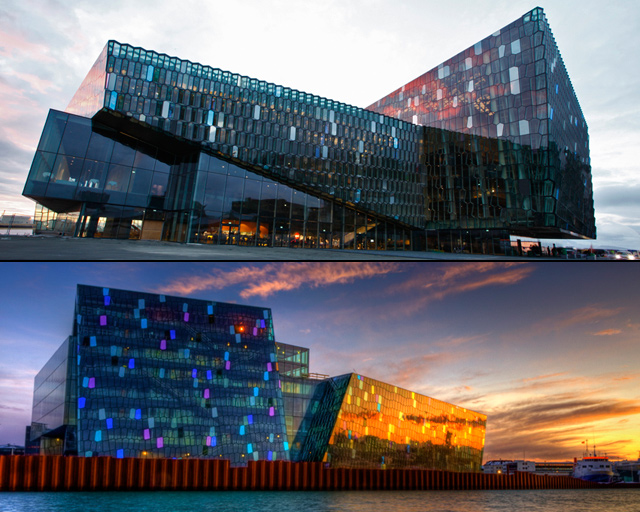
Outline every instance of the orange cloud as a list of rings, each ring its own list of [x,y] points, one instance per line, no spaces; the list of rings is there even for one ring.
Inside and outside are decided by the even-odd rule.
[[[387,381],[395,385],[412,389],[417,389],[420,383],[434,367],[440,366],[444,364],[449,364],[453,358],[452,354],[442,353],[411,357],[395,362],[388,362],[385,366],[384,370]]]
[[[422,289],[427,289],[441,298],[448,294],[471,290],[494,284],[500,284],[504,285],[515,284],[535,270],[535,266],[524,263],[502,263],[481,262],[477,263],[455,263],[441,264],[436,266],[426,265],[421,266],[429,270],[414,275],[411,280],[388,288],[387,293],[402,293]],[[514,273],[513,270],[520,270]]]
[[[532,377],[522,379],[522,382],[528,382],[532,381],[545,380],[550,378],[557,377],[564,375],[566,375],[566,372],[559,372],[561,373],[550,374]]]
[[[442,299],[448,296],[472,291],[491,286],[509,286],[517,284],[529,277],[537,269],[535,265],[519,263],[463,263],[459,264],[425,265],[421,267],[429,270],[422,272],[413,272],[411,278],[398,285],[393,285],[384,290],[385,296],[398,294],[409,298],[402,299],[402,307],[394,308],[406,315],[411,315],[422,310],[431,302]]]
[[[541,397],[534,400],[517,401],[483,411],[488,415],[486,460],[494,458],[521,458],[523,449],[527,451],[526,458],[537,460],[569,460],[580,455],[582,440],[593,435],[593,424],[598,423],[597,433],[601,450],[606,445],[610,456],[624,456],[631,449],[634,441],[620,439],[621,432],[619,424],[629,418],[637,418],[640,413],[640,400],[619,400],[607,398],[593,399],[584,399],[578,392],[574,396],[562,395],[553,395]],[[610,438],[610,432],[617,438]]]
[[[609,308],[603,305],[598,304],[594,304],[561,313],[555,316],[546,318],[531,325],[527,330],[530,335],[538,335],[565,329],[572,326],[582,324],[592,323],[617,316],[624,311],[624,308]]]
[[[606,329],[592,334],[595,336],[609,336],[619,334],[622,332],[620,329]]]
[[[282,291],[288,291],[298,289],[304,286],[313,288],[335,284],[346,284],[361,279],[366,279],[400,271],[402,267],[389,263],[299,263],[266,264],[260,267],[254,266],[247,266],[229,270],[214,270],[211,274],[181,278],[171,283],[157,288],[159,293],[186,295],[199,291],[210,289],[220,289],[239,284],[244,289],[239,293],[242,298],[257,296],[264,298]]]

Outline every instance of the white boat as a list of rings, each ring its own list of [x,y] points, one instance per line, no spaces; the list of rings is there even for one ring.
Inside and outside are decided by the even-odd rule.
[[[575,461],[572,475],[573,477],[592,482],[601,483],[610,483],[614,481],[615,474],[611,463],[606,456],[586,456],[581,459]]]

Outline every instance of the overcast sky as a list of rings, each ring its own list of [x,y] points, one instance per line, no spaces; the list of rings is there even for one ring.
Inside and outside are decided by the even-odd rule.
[[[223,263],[219,264],[155,263],[4,263],[0,305],[0,443],[23,443],[25,425],[30,422],[34,376],[71,332],[77,283],[253,305],[272,308],[276,340],[310,348],[311,372],[338,375],[353,371],[488,415],[485,459],[525,457],[540,460],[571,460],[582,455],[585,439],[613,457],[635,459],[640,449],[640,307],[640,265],[596,263],[408,263]]]
[[[370,104],[518,18],[537,4],[524,0],[326,0],[319,2],[305,0],[135,0],[3,0],[0,9],[0,211],[33,214],[34,202],[20,196],[49,107],[63,110],[109,38],[363,107]],[[599,243],[640,249],[640,103],[636,95],[640,89],[640,70],[637,51],[640,46],[640,3],[635,0],[548,0],[543,5],[589,127]]]

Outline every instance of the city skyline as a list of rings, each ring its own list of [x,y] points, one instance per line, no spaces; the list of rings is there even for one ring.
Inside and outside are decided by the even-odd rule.
[[[7,212],[33,214],[33,203],[20,195],[47,108],[64,109],[105,42],[111,38],[196,61],[359,106],[370,104],[530,10],[534,6],[524,1],[437,4],[412,0],[393,3],[382,0],[371,2],[326,2],[320,5],[300,4],[285,0],[267,4],[244,0],[235,4],[187,2],[177,11],[171,2],[157,2],[152,13],[143,6],[114,2],[107,12],[101,5],[83,1],[43,4],[33,0],[21,3],[11,1],[0,17],[0,30],[6,45],[0,51],[7,70],[3,87],[2,130],[5,159],[0,170],[0,201]],[[543,5],[589,127],[598,236],[597,245],[640,248],[640,211],[636,199],[639,186],[637,161],[631,148],[637,135],[633,114],[626,100],[640,80],[635,67],[618,74],[633,57],[634,42],[638,38],[632,15],[639,7],[615,5],[603,11],[595,3],[551,1]],[[215,23],[220,19],[237,19],[239,23]],[[591,241],[574,244],[589,247]]]
[[[537,460],[569,460],[582,455],[585,439],[613,457],[635,459],[640,446],[636,435],[640,410],[637,333],[640,328],[636,266],[617,264],[474,263],[470,264],[318,263],[233,263],[215,264],[159,263],[8,263],[3,266],[6,282],[0,294],[4,328],[0,345],[0,443],[22,444],[24,429],[30,420],[34,376],[71,331],[76,284],[86,284],[272,308],[276,341],[310,348],[310,372],[337,375],[354,372],[489,415],[484,460],[499,458],[525,458]]]

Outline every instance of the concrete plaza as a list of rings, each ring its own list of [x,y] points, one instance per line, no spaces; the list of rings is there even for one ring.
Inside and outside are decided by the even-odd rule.
[[[270,247],[252,247],[225,245],[184,244],[152,241],[78,238],[51,236],[1,236],[0,241],[0,261],[93,261],[97,260],[126,261],[304,261],[412,261],[420,260],[467,261],[531,260],[531,258],[441,253],[433,252],[370,251],[286,248]]]

